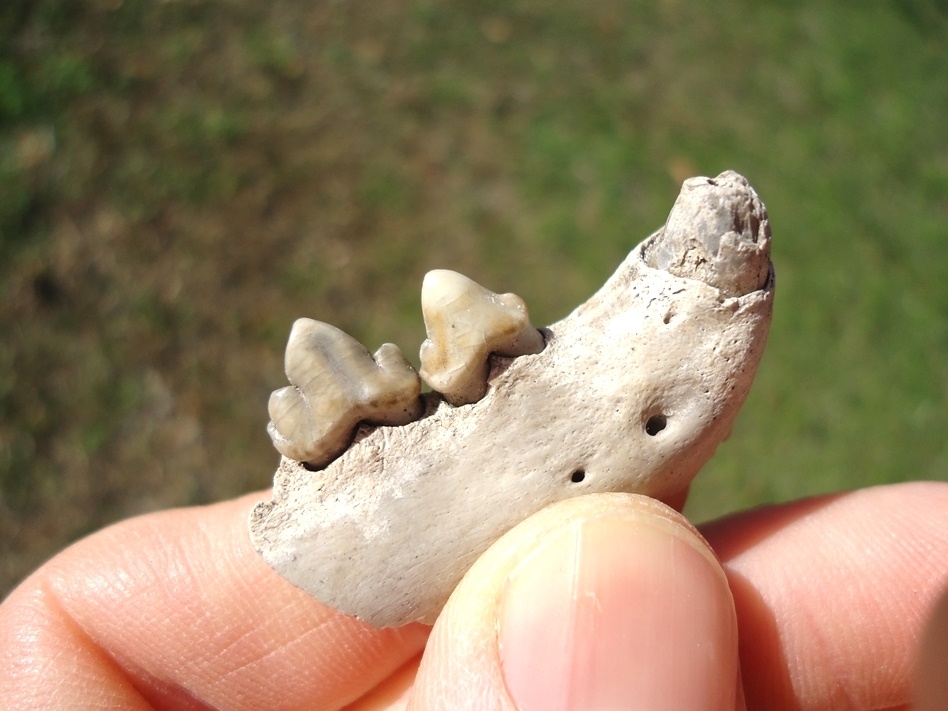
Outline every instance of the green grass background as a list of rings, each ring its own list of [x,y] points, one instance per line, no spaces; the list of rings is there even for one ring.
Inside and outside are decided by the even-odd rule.
[[[118,518],[162,507],[208,502],[268,485],[277,460],[264,431],[268,393],[283,384],[281,356],[291,321],[301,314],[332,322],[373,348],[392,340],[414,359],[424,335],[418,297],[423,272],[439,266],[459,270],[495,290],[524,296],[538,325],[559,319],[591,294],[637,242],[662,223],[684,178],[733,168],[747,175],[771,211],[778,290],[771,338],[757,380],[732,436],[697,480],[687,510],[697,521],[755,504],[886,482],[948,477],[948,7],[944,0],[793,2],[653,0],[291,2],[287,0],[5,0],[0,7],[0,594],[66,542]]]

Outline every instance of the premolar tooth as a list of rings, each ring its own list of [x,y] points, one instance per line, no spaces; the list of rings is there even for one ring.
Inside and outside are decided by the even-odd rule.
[[[328,324],[303,317],[294,323],[286,349],[285,368],[291,386],[274,391],[269,400],[270,422],[267,429],[277,450],[287,457],[316,466],[326,465],[346,448],[358,423],[362,421],[382,425],[404,425],[422,415],[419,377],[395,344],[385,343],[373,355],[351,336]]]
[[[522,299],[514,294],[496,294],[457,272],[446,270],[433,270],[424,277],[421,296],[422,308],[428,339],[421,345],[421,377],[454,406],[475,402],[486,394],[489,369],[488,359],[491,353],[508,357],[539,353],[545,346],[543,336],[530,322],[526,306]]]

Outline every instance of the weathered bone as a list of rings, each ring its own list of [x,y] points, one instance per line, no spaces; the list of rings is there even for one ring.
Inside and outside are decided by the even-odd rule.
[[[510,357],[539,353],[545,345],[542,334],[530,323],[526,305],[516,294],[495,294],[459,273],[447,270],[434,270],[426,275],[422,287],[421,302],[428,338],[420,347],[421,377],[455,407],[482,399],[488,388],[489,358],[491,354]]]
[[[545,330],[546,346],[542,353],[512,359],[493,357],[487,396],[466,407],[453,407],[434,393],[423,396],[427,407],[421,419],[401,427],[361,427],[349,449],[323,471],[313,472],[285,457],[275,475],[272,500],[255,506],[250,523],[253,544],[278,572],[328,605],[378,626],[402,625],[415,619],[432,623],[458,581],[478,556],[513,525],[553,502],[585,493],[626,490],[667,500],[682,492],[728,432],[752,382],[769,327],[774,292],[769,223],[765,209],[745,179],[731,171],[715,177],[688,180],[664,227],[636,247],[600,291],[566,318]]]
[[[270,420],[268,431],[277,450],[286,457],[318,467],[329,463],[348,446],[359,421],[380,425],[403,425],[419,418],[424,407],[419,397],[421,386],[419,376],[394,344],[383,344],[373,356],[355,339],[335,327],[315,320],[303,318],[293,324],[286,351],[285,368],[291,386],[272,392],[269,403]]]

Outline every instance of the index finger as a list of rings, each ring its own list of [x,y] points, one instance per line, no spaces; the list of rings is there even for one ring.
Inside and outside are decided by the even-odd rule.
[[[742,675],[749,708],[788,709],[903,708],[910,700],[916,646],[939,594],[948,586],[948,484],[935,482],[917,482],[861,490],[754,510],[702,527],[702,533],[716,550],[728,576],[738,613]]]
[[[266,708],[338,708],[362,695],[422,650],[429,630],[420,624],[380,631],[333,611],[282,579],[253,550],[246,531],[249,510],[261,497],[260,493],[216,505],[162,512],[125,521],[81,541],[54,558],[21,584],[0,607],[0,684],[6,701],[22,700],[22,708],[42,701],[62,707],[84,707],[94,699],[109,700],[123,707],[262,709]]]

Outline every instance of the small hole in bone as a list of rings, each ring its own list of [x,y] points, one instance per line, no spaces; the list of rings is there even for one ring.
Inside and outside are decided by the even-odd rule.
[[[645,425],[645,430],[648,435],[655,436],[667,427],[667,417],[663,414],[657,414],[648,418]]]
[[[586,475],[585,470],[581,469],[576,469],[572,474],[570,478],[571,482],[575,483],[579,483],[584,480]]]
[[[671,311],[667,311],[663,318],[663,323],[667,325],[668,324],[670,323],[674,315],[675,314]]]

